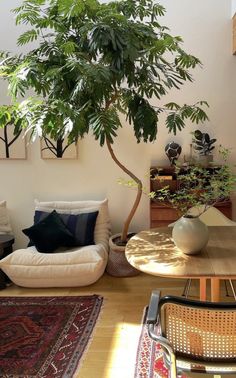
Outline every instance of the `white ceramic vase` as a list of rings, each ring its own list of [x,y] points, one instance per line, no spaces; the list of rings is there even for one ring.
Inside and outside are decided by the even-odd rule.
[[[190,255],[196,254],[200,252],[206,245],[208,241],[209,237],[208,227],[198,217],[192,218],[183,216],[176,222],[173,228],[172,235],[174,242],[179,249],[184,253]]]

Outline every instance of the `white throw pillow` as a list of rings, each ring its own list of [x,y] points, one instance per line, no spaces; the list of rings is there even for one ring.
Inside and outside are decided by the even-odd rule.
[[[6,201],[0,201],[0,234],[11,233],[12,233],[12,229],[10,223],[10,221],[7,209],[7,205]]]

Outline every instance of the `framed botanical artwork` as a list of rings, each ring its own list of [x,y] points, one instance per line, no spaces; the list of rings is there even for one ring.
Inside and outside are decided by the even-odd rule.
[[[59,138],[56,140],[54,140],[46,136],[44,136],[41,140],[40,146],[41,150],[41,158],[44,159],[77,159],[78,155],[78,151],[77,144],[75,141],[71,142],[69,142],[67,138]]]
[[[8,123],[5,127],[1,128],[0,129],[0,159],[21,159],[19,160],[28,158],[27,157],[26,148],[26,140],[24,136],[23,138],[23,131],[22,129],[18,130],[16,130],[15,126]]]

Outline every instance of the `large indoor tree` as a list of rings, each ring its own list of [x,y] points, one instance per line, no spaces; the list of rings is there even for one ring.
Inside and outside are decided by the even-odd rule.
[[[14,101],[23,97],[20,107],[19,116],[27,120],[27,129],[33,138],[47,135],[55,140],[63,135],[67,135],[70,140],[78,140],[91,131],[102,147],[106,145],[113,160],[137,184],[137,196],[124,224],[121,238],[122,242],[126,243],[129,226],[141,199],[142,191],[142,181],[120,161],[113,150],[113,145],[119,129],[130,124],[133,128],[136,141],[152,142],[156,139],[160,114],[165,113],[165,125],[169,132],[175,133],[183,129],[187,120],[198,123],[208,119],[202,107],[207,104],[203,101],[190,105],[179,105],[175,102],[164,104],[160,101],[172,88],[179,89],[187,81],[192,81],[191,70],[200,65],[199,59],[185,52],[182,47],[182,39],[171,35],[167,27],[161,25],[159,20],[165,13],[165,8],[154,0],[124,0],[101,3],[97,0],[24,0],[22,5],[14,10],[17,24],[25,24],[29,29],[18,38],[18,46],[34,43],[20,54],[14,56],[6,52],[1,53],[0,76],[9,81],[9,90]],[[127,122],[122,124],[120,116],[122,112],[127,116]],[[28,97],[29,90],[34,93],[32,97]]]

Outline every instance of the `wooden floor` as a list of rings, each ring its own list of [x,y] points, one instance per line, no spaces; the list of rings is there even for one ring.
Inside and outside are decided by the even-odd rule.
[[[185,280],[172,280],[164,279],[148,275],[142,273],[139,276],[127,278],[115,278],[105,274],[96,284],[83,288],[45,289],[33,289],[21,288],[13,285],[4,290],[0,291],[0,296],[33,296],[76,295],[98,294],[104,296],[104,306],[99,320],[96,326],[94,334],[84,359],[75,378],[133,378],[137,346],[140,332],[140,326],[144,307],[148,304],[150,295],[152,289],[157,288],[161,290],[163,294],[181,295]],[[198,297],[198,287],[196,282],[194,282],[191,289],[191,297]],[[204,375],[195,375],[195,377],[204,377]],[[222,296],[225,292],[222,286]]]

